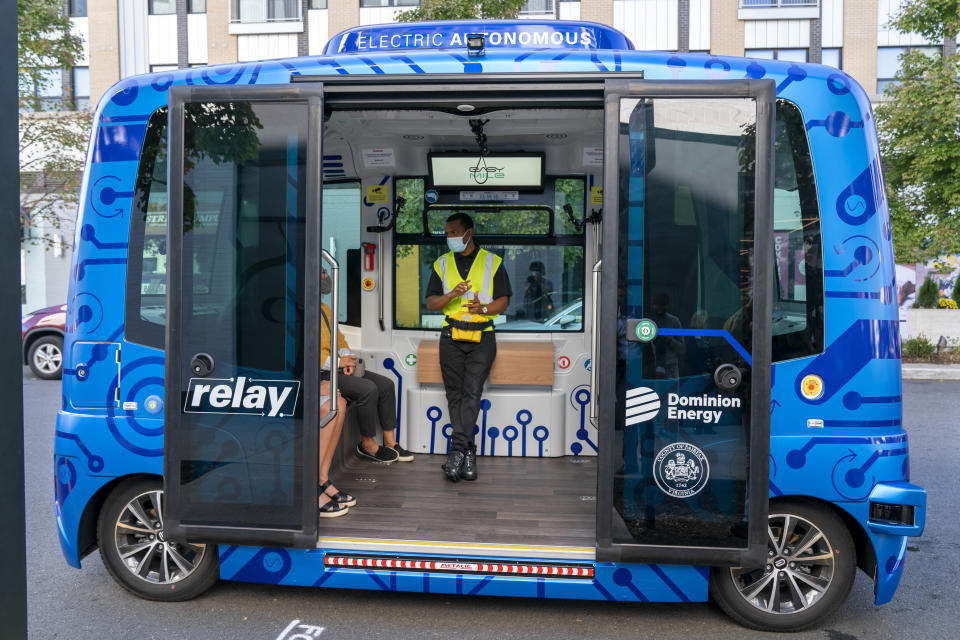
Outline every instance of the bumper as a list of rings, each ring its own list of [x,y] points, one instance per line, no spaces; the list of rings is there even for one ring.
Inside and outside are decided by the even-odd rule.
[[[872,490],[868,499],[872,516],[867,521],[867,530],[873,544],[876,558],[875,581],[875,605],[888,603],[892,598],[898,586],[902,575],[907,545],[908,536],[920,536],[924,531],[926,512],[926,493],[924,489],[906,482],[878,483]],[[878,507],[885,507],[886,514],[890,512],[888,507],[901,508],[895,511],[901,515],[901,520],[895,520],[876,518]]]

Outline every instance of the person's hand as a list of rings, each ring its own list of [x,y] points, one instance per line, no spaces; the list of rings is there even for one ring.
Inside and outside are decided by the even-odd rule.
[[[471,289],[471,285],[468,279],[459,283],[452,291],[453,297],[459,297]]]
[[[463,305],[467,309],[469,313],[476,314],[482,314],[482,305],[476,298],[468,303]]]
[[[343,371],[347,375],[352,375],[356,365],[357,361],[357,356],[353,355],[348,355],[340,357],[339,362],[339,366]]]

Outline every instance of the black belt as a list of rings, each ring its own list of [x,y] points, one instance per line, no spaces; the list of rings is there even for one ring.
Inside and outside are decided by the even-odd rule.
[[[449,326],[468,331],[482,331],[493,326],[493,321],[491,320],[480,322],[468,322],[454,319],[446,315],[445,319]]]

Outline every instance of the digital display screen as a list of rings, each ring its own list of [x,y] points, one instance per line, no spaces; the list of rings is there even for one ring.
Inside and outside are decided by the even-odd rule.
[[[448,189],[521,190],[542,190],[544,178],[544,154],[538,153],[493,154],[482,156],[478,153],[439,153],[429,155],[430,178],[433,188],[441,190]]]

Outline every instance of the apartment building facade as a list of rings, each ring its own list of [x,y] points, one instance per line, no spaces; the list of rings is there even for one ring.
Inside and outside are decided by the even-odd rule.
[[[303,55],[319,54],[330,37],[348,27],[395,21],[398,14],[419,4],[419,0],[68,0],[73,23],[86,40],[85,56],[76,69],[61,72],[64,95],[69,91],[80,107],[95,103],[109,86],[126,76],[174,68]],[[956,42],[928,42],[917,34],[901,33],[888,26],[890,16],[898,12],[900,0],[528,0],[520,17],[589,20],[611,25],[625,33],[638,49],[704,52],[714,54],[817,62],[839,67],[857,79],[876,101],[897,71],[899,54],[908,48],[921,48],[930,52],[956,51]]]

